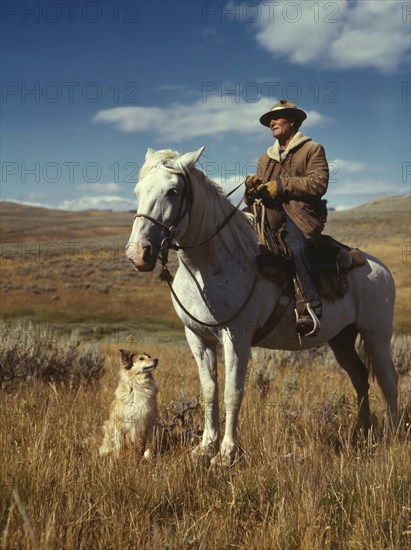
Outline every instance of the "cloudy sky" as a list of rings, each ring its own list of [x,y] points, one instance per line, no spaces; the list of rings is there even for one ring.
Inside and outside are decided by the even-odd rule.
[[[67,209],[134,209],[133,189],[147,148],[171,148],[183,152],[206,146],[200,166],[228,192],[249,173],[254,173],[258,157],[273,143],[270,133],[257,119],[281,98],[292,100],[309,114],[301,130],[324,146],[332,172],[327,198],[332,206],[339,208],[354,206],[376,197],[410,192],[411,176],[410,147],[410,118],[411,96],[410,54],[411,2],[391,0],[225,2],[209,1],[20,1],[2,1],[1,199]]]

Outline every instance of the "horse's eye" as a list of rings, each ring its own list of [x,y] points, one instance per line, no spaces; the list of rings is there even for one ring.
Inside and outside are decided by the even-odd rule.
[[[179,191],[175,188],[170,188],[166,193],[166,197],[172,197],[177,195]]]

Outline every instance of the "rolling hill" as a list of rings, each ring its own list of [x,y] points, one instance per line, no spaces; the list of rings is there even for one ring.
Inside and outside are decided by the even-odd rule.
[[[174,330],[181,326],[173,311],[167,287],[161,283],[155,274],[140,274],[131,269],[124,255],[124,246],[128,239],[133,217],[132,212],[117,212],[92,210],[79,212],[52,210],[8,202],[0,202],[1,265],[0,314],[3,318],[28,318],[40,321],[67,323],[136,323],[148,330],[158,328]],[[325,232],[341,241],[366,251],[380,258],[392,270],[397,286],[397,301],[395,321],[396,333],[410,333],[411,319],[411,275],[410,196],[403,195],[375,200],[350,210],[330,212]],[[171,271],[177,265],[174,252],[170,258]]]

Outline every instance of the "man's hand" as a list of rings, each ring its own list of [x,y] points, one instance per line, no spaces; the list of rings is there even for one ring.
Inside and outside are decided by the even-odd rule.
[[[278,184],[277,180],[272,180],[268,182],[267,182],[266,186],[268,194],[271,199],[275,199],[277,197],[278,193]]]
[[[254,175],[247,175],[245,181],[246,193],[254,193],[258,186],[262,184],[262,182],[260,178]]]
[[[267,207],[272,207],[272,202],[278,195],[278,184],[276,180],[270,181],[264,184],[261,183],[261,179],[255,176],[247,176],[245,182],[246,187],[245,200],[246,204],[251,205],[256,199],[261,199]]]
[[[278,186],[276,180],[273,180],[258,186],[254,193],[255,198],[263,199],[263,203],[266,199],[268,201],[276,198],[278,194]]]
[[[244,200],[247,205],[251,206],[258,197],[256,194],[257,192],[257,188],[262,185],[261,179],[254,175],[247,175],[245,181],[245,189],[246,187],[245,193]]]

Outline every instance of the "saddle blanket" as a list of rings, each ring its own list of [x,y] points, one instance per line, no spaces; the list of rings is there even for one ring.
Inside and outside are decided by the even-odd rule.
[[[316,251],[316,264],[319,276],[319,290],[320,296],[324,299],[333,301],[344,296],[349,289],[347,273],[352,269],[364,265],[366,262],[364,255],[359,249],[350,247],[341,243],[327,235],[321,235],[321,239],[320,244]],[[273,281],[285,288],[291,283],[293,272],[292,260],[290,255],[277,254],[273,254],[266,245],[261,246],[261,253],[256,260],[258,270],[263,277]]]

